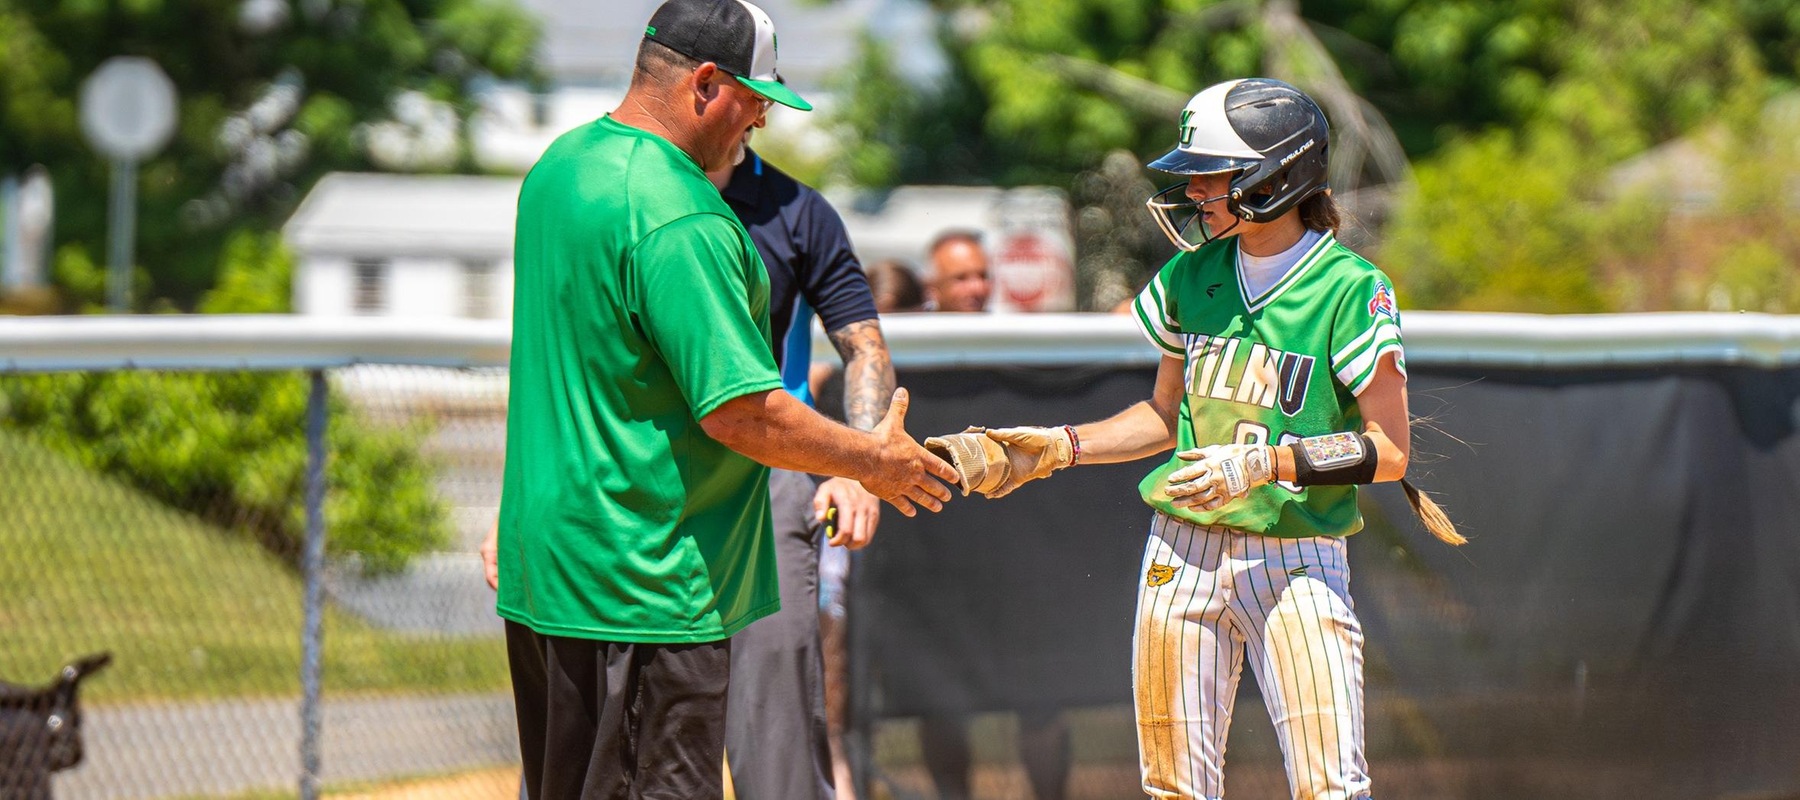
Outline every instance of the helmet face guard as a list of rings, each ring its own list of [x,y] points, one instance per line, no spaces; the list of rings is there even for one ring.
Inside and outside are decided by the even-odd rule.
[[[1277,219],[1308,198],[1325,191],[1329,127],[1321,110],[1308,96],[1288,84],[1269,79],[1254,78],[1220,83],[1197,94],[1182,112],[1179,146],[1147,166],[1161,171],[1181,175],[1231,173],[1226,195],[1197,202],[1184,198],[1186,183],[1166,188],[1151,197],[1146,204],[1162,231],[1182,250],[1191,251],[1212,240],[1228,235],[1237,225],[1236,221],[1267,222]],[[1215,235],[1206,229],[1199,207],[1222,199],[1235,221]]]
[[[1196,201],[1187,196],[1188,182],[1181,182],[1166,187],[1147,199],[1146,205],[1162,232],[1182,251],[1193,252],[1210,241],[1230,235],[1239,223],[1235,215],[1230,225],[1215,235],[1207,227],[1203,218],[1202,206],[1225,199],[1229,209],[1231,194],[1224,194]]]

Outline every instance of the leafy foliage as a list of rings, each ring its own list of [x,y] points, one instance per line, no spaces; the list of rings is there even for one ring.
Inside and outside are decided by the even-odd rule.
[[[1487,310],[1555,311],[1792,309],[1786,276],[1800,259],[1791,231],[1796,200],[1781,189],[1800,177],[1800,161],[1779,152],[1797,129],[1778,132],[1766,118],[1771,96],[1794,65],[1765,64],[1736,4],[1639,0],[1624,8],[1577,6],[1563,30],[1545,43],[1549,71],[1541,90],[1518,104],[1520,134],[1500,129],[1455,138],[1418,169],[1418,184],[1397,210],[1382,255],[1416,305]],[[1677,139],[1706,142],[1653,186],[1622,186],[1615,170],[1629,158],[1671,159],[1650,149]],[[1716,186],[1715,203],[1686,208],[1672,200],[1695,186]]]
[[[1383,265],[1405,291],[1402,300],[1410,307],[1514,310],[1545,312],[1591,312],[1603,309],[1597,279],[1599,264],[1588,244],[1600,235],[1590,211],[1591,198],[1582,194],[1585,173],[1563,169],[1576,159],[1570,139],[1549,134],[1521,139],[1503,131],[1453,143],[1432,162],[1417,169],[1415,189],[1402,202],[1383,251]]]
[[[31,432],[47,445],[90,468],[120,478],[156,498],[231,528],[254,533],[267,548],[291,561],[297,559],[304,531],[305,433],[309,379],[303,375],[273,372],[167,373],[124,371],[16,377],[0,382],[0,425]],[[338,398],[330,401],[326,520],[331,552],[358,555],[364,568],[377,573],[399,569],[414,555],[442,545],[448,540],[447,512],[434,492],[435,467],[417,451],[424,428],[370,425]],[[213,313],[285,312],[290,260],[274,234],[239,233],[228,246],[221,286],[202,299],[202,309]]]
[[[1785,300],[1800,250],[1792,240],[1794,197],[1777,187],[1800,181],[1800,167],[1765,152],[1785,140],[1757,122],[1768,102],[1800,77],[1800,16],[1791,4],[1754,0],[1638,0],[1601,4],[1564,0],[1463,0],[1416,4],[1387,0],[932,0],[946,21],[939,40],[953,68],[941,88],[907,85],[875,48],[858,72],[847,118],[855,176],[866,182],[1039,182],[1074,187],[1083,284],[1090,308],[1144,271],[1156,248],[1138,237],[1114,191],[1089,192],[1097,186],[1123,186],[1119,158],[1148,159],[1173,144],[1174,113],[1192,92],[1220,80],[1259,73],[1289,79],[1319,98],[1334,122],[1334,190],[1343,192],[1366,180],[1392,183],[1397,200],[1371,250],[1400,280],[1409,307],[1547,311],[1678,308],[1797,308]],[[1662,195],[1613,187],[1613,171],[1623,162],[1672,140],[1723,127],[1739,139],[1694,172],[1726,171],[1727,197],[1762,193],[1768,202],[1703,210],[1675,207]],[[1397,142],[1418,172],[1413,178],[1384,142]],[[1749,159],[1758,167],[1745,173],[1733,160]],[[1100,228],[1125,223],[1117,235]]]
[[[509,0],[382,0],[249,3],[238,0],[135,0],[126,3],[7,0],[0,2],[0,171],[13,172],[35,163],[49,167],[57,197],[55,240],[63,245],[58,264],[91,264],[104,253],[108,168],[80,134],[76,101],[82,82],[109,56],[128,54],[151,57],[171,76],[180,99],[179,128],[169,148],[140,166],[138,258],[153,294],[139,292],[140,307],[190,307],[213,282],[221,250],[239,230],[273,230],[319,177],[332,170],[366,170],[375,165],[367,148],[372,123],[390,122],[399,111],[397,97],[437,101],[466,119],[470,81],[480,77],[530,78],[536,24]],[[465,147],[444,167],[471,169]],[[259,4],[275,16],[257,20],[248,11]],[[64,283],[78,299],[85,288]]]

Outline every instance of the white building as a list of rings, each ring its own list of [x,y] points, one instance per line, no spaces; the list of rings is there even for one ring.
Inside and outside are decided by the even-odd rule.
[[[512,240],[520,178],[336,173],[321,179],[286,225],[283,234],[296,255],[294,296],[296,312],[316,316],[383,316],[441,318],[510,318],[512,294]],[[1059,192],[1043,188],[909,186],[882,193],[834,193],[831,199],[844,218],[853,244],[864,264],[895,258],[919,269],[930,241],[946,229],[962,228],[980,231],[989,250],[996,285],[992,305],[997,310],[1011,310],[1038,303],[1046,310],[1071,310],[1072,302],[1067,202]]]
[[[510,318],[512,295],[512,247],[514,212],[520,178],[333,173],[320,180],[284,228],[285,239],[296,254],[294,297],[295,312],[315,316],[385,316],[445,318]]]

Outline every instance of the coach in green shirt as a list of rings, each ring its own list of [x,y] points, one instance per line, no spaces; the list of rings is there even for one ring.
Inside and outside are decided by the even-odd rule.
[[[741,160],[744,136],[773,101],[807,111],[809,104],[777,80],[773,26],[761,9],[741,0],[669,0],[650,19],[627,96],[613,114],[560,136],[527,175],[520,193],[515,246],[516,280],[506,463],[498,542],[499,613],[506,621],[527,788],[532,797],[719,797],[730,635],[778,607],[768,495],[768,466],[851,477],[904,512],[939,509],[956,474],[904,433],[905,395],[898,392],[888,418],[868,434],[829,421],[784,392],[770,353],[767,275],[749,237],[703,172]]]

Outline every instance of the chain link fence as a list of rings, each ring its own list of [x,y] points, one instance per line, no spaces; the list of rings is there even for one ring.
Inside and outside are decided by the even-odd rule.
[[[165,337],[158,321],[96,337],[54,330],[55,354],[0,320],[0,681],[0,798],[199,798],[366,797],[514,798],[517,750],[503,643],[475,550],[496,516],[505,428],[505,332],[273,320]],[[1476,541],[1455,552],[1421,538],[1395,497],[1370,492],[1371,527],[1351,540],[1355,598],[1369,636],[1368,747],[1381,797],[1790,797],[1800,790],[1791,750],[1800,743],[1793,594],[1792,478],[1800,466],[1793,325],[1778,327],[1774,348],[1731,334],[1728,353],[1761,353],[1773,363],[1696,372],[1679,353],[1643,352],[1634,368],[1481,370],[1455,359],[1544,358],[1553,348],[1492,333],[1456,334],[1458,320],[1412,317],[1408,333],[1420,413],[1435,417],[1425,478]],[[1058,543],[1020,525],[927,532],[890,516],[878,545],[859,554],[850,589],[847,748],[869,798],[934,798],[917,709],[889,680],[934,659],[953,676],[988,675],[1006,637],[981,628],[1003,607],[1048,633],[1067,686],[1018,686],[1056,696],[1068,742],[1066,798],[1140,797],[1125,648],[1145,516],[1126,487],[1088,508],[1073,474],[1059,478],[1053,511],[1075,524],[1088,512],[1107,521]],[[1143,351],[1124,319],[1034,321],[1057,330],[1020,335],[1018,321],[895,320],[888,331],[923,434],[972,422],[1049,422],[1048,413],[1096,418],[1119,403],[1095,385],[1131,395],[1149,373],[1117,353]],[[1032,798],[1036,717],[998,703],[965,707],[973,798]],[[1288,793],[1274,734],[1247,674],[1233,724],[1226,776],[1234,797],[1279,797]],[[957,607],[973,624],[907,640],[881,601],[956,602],[932,587],[949,573],[993,597]],[[1065,382],[1090,412],[1050,408],[1045,380]],[[1037,411],[982,405],[982,381]],[[990,364],[1090,364],[1046,377]],[[1539,455],[1544,442],[1574,443],[1586,459]],[[1049,549],[1042,563],[1021,562],[1028,535]],[[1647,337],[1596,344],[1616,360]],[[991,549],[987,555],[930,550],[948,541]],[[1596,471],[1594,458],[1634,469]],[[69,768],[77,730],[83,758]]]
[[[509,772],[468,796],[492,796],[495,781],[516,787],[516,745],[503,642],[475,550],[495,515],[504,437],[505,371],[368,366],[329,371],[325,438],[324,559],[307,569],[308,374],[299,372],[91,372],[0,376],[0,548],[0,679],[28,686],[51,683],[63,666],[89,654],[110,653],[111,661],[79,686],[83,763],[53,779],[57,796],[104,798],[238,797],[264,791],[298,792],[303,763],[317,769],[306,783],[332,791],[436,776]],[[302,668],[316,651],[320,691],[307,693]],[[6,768],[27,773],[34,758],[21,742]],[[323,598],[315,625],[308,625],[308,588]]]

